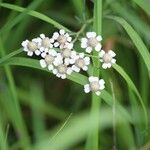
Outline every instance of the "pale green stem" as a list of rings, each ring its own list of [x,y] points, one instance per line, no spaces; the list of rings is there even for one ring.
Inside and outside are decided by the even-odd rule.
[[[94,15],[93,26],[93,30],[99,35],[103,34],[101,33],[102,29],[102,0],[95,0],[94,3]],[[88,137],[86,148],[88,150],[92,149],[93,150],[99,150],[99,127],[97,124],[97,128],[93,131],[92,132]],[[96,96],[95,93],[92,93],[92,99],[91,114],[96,113],[100,110],[100,97]],[[93,54],[94,57],[92,58],[93,62],[93,66],[96,66],[94,67],[93,68],[93,76],[95,76],[99,77],[100,74],[99,69],[96,69],[100,66],[100,62],[98,58],[98,52],[94,51]],[[98,124],[97,121],[96,123]]]

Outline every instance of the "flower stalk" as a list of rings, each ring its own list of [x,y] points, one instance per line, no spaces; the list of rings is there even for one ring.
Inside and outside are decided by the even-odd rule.
[[[102,0],[95,0],[94,3],[94,14],[93,29],[98,35],[102,35]],[[91,139],[91,148],[94,150],[98,150],[99,148],[99,127],[97,124],[97,128],[92,132]],[[100,97],[96,95],[95,94],[93,91],[92,96],[92,100],[91,113],[95,113],[99,112],[100,108]],[[94,66],[95,66],[97,67],[93,67],[93,76],[95,76],[99,77],[100,74],[99,69],[97,69],[100,65],[100,63],[97,57],[98,57],[98,52],[94,51],[93,52],[93,56],[96,56],[92,58],[93,62]]]

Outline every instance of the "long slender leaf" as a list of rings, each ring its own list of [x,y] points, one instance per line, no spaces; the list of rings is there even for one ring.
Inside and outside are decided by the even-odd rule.
[[[60,29],[64,29],[69,32],[71,31],[65,27],[54,20],[43,14],[36,11],[35,11],[28,9],[18,6],[12,4],[4,3],[0,3],[0,6],[3,7],[14,10],[20,12],[28,11],[27,12],[27,14],[34,17],[46,22],[53,25],[57,28]]]
[[[34,1],[31,3],[30,4],[27,8],[25,12],[24,10],[22,13],[15,17],[13,15],[13,18],[8,19],[8,20],[7,24],[6,22],[4,26],[0,31],[4,33],[6,30],[6,34],[7,32],[8,34],[11,29],[12,28],[18,23],[22,20],[23,20],[26,15],[26,14],[28,10],[29,9],[33,10],[37,8],[35,7],[37,7],[44,1],[42,0],[37,0],[39,1]],[[14,12],[13,10],[12,14]]]
[[[46,69],[41,68],[38,60],[33,59],[29,58],[18,57],[14,57],[0,64],[0,66],[5,65],[10,65],[21,66],[33,68],[38,69],[45,71],[48,71],[46,72],[51,73]],[[88,80],[87,77],[81,74],[77,73],[72,73],[71,75],[67,77],[70,80],[81,85],[83,85],[87,84]],[[112,98],[110,94],[106,91],[104,90],[101,95],[102,99],[104,99],[107,104],[111,106],[112,106]],[[124,115],[129,122],[133,122],[130,120],[132,120],[130,115],[128,113],[122,106],[118,104],[117,107],[120,112]]]
[[[150,15],[150,4],[149,0],[132,0],[140,7],[149,15]]]
[[[122,25],[122,26],[126,31],[132,40],[136,47],[141,57],[142,57],[147,68],[149,73],[149,77],[150,75],[150,60],[149,62],[150,58],[150,54],[147,48],[140,37],[137,33],[124,19],[120,17],[112,16],[107,16],[107,18],[112,19],[116,21],[120,24]]]
[[[119,65],[115,64],[114,63],[113,68],[124,78],[128,85],[133,91],[137,96],[140,101],[142,107],[144,112],[145,121],[146,127],[147,129],[148,123],[148,118],[146,108],[144,103],[136,87],[128,75]]]

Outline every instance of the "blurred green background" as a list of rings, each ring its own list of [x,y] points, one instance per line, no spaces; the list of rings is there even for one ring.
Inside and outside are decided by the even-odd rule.
[[[85,149],[86,137],[87,132],[93,125],[85,131],[85,136],[82,135],[82,117],[82,113],[87,116],[91,106],[91,95],[84,93],[82,86],[69,80],[62,80],[47,72],[32,68],[21,66],[9,66],[4,64],[0,64],[0,144],[1,150],[6,149],[14,150],[23,149],[53,149],[50,143],[44,144],[47,140],[54,140],[58,137],[55,144],[54,149],[60,149],[80,150]],[[21,48],[21,42],[26,39],[31,39],[38,36],[42,33],[51,37],[52,33],[57,30],[53,25],[31,16],[27,14],[28,10],[35,10],[48,16],[68,28],[73,32],[79,31],[85,20],[93,18],[93,10],[94,4],[92,0],[34,0],[16,0],[12,1],[8,0],[0,0],[0,60],[16,50]],[[102,25],[103,49],[113,49],[117,55],[117,64],[123,67],[126,73],[128,74],[138,90],[147,109],[149,120],[150,94],[150,88],[149,75],[145,64],[132,41],[124,29],[116,22],[105,17],[108,15],[120,16],[128,22],[139,35],[147,48],[150,49],[150,0],[103,0],[103,20]],[[115,133],[112,118],[112,108],[102,98],[100,115],[104,117],[104,121],[108,116],[111,118],[108,126],[102,123],[104,127],[100,132],[100,149],[105,150],[114,149],[114,139],[116,136],[116,147],[118,150],[137,149],[146,150],[150,149],[150,144],[148,145],[150,141],[150,125],[145,131],[141,109],[141,105],[136,100],[137,98],[126,82],[113,68],[101,73],[106,82],[106,90],[112,95],[110,80],[113,84],[115,99],[119,102],[122,107],[126,109],[134,123],[123,120],[121,124],[116,122]],[[22,13],[2,7],[3,2],[27,8],[25,12]],[[90,24],[82,35],[87,31],[92,31],[92,24]],[[77,41],[76,48],[79,52],[83,51],[79,46]],[[26,54],[22,53],[18,57],[26,57]],[[76,135],[76,126],[80,134]],[[62,148],[58,147],[60,141]],[[136,123],[136,119],[141,121]],[[62,133],[63,138],[59,137]],[[62,131],[66,128],[66,132]]]

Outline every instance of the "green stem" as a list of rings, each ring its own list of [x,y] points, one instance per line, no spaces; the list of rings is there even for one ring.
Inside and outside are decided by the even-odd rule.
[[[94,3],[94,15],[93,26],[93,30],[99,35],[101,35],[102,31],[102,0],[95,0]],[[93,131],[92,132],[88,137],[86,148],[88,150],[92,149],[93,150],[99,150],[99,127],[97,122],[96,121],[97,125],[97,128]],[[100,97],[96,96],[95,93],[92,93],[92,99],[91,114],[96,113],[99,111],[100,107]],[[92,58],[93,62],[93,66],[96,66],[94,67],[93,68],[93,76],[95,76],[99,77],[100,74],[99,69],[97,69],[100,65],[100,63],[98,57],[98,52],[94,51],[93,54],[94,57]]]

